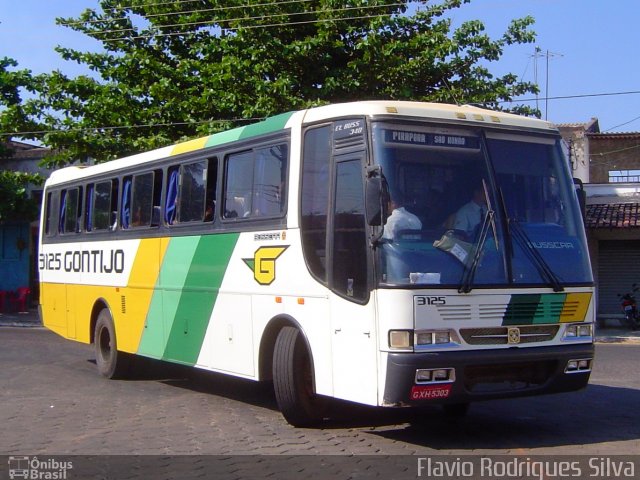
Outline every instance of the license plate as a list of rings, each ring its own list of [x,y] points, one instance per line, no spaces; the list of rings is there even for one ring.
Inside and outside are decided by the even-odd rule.
[[[631,305],[627,305],[625,306],[624,307],[624,311],[629,311],[633,310],[633,307]]]
[[[450,394],[452,385],[450,384],[446,384],[444,385],[414,385],[411,390],[411,394],[410,396],[411,400],[427,400],[448,398]]]

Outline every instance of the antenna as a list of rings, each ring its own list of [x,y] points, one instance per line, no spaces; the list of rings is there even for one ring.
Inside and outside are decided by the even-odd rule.
[[[452,98],[455,102],[458,107],[459,105],[460,107],[461,103],[457,98],[454,92],[454,91],[447,81],[445,77],[443,75],[442,80],[442,81],[449,91],[450,94]]]
[[[564,55],[554,52],[549,51],[548,48],[544,53],[539,46],[536,46],[533,55],[530,56],[534,58],[534,83],[538,86],[538,58],[546,57],[546,72],[545,95],[545,120],[548,120],[548,112],[549,90],[549,78],[550,74],[549,67],[549,59],[555,57],[563,57]],[[536,107],[539,111],[538,94],[536,94]]]

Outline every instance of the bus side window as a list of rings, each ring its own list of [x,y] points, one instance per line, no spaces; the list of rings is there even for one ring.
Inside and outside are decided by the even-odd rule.
[[[116,230],[118,221],[118,209],[119,187],[119,180],[114,178],[111,182],[112,191],[111,195],[110,212],[110,218],[109,229],[112,231]]]
[[[90,190],[93,195],[87,195],[87,201],[92,203],[86,205],[88,211],[87,220],[90,227],[86,230],[100,231],[109,230],[112,224],[111,220],[113,200],[113,181],[101,182],[91,186]]]
[[[75,233],[79,232],[80,228],[82,211],[81,187],[74,188],[63,190],[61,194],[61,200],[59,212],[59,232],[64,234]]]
[[[229,155],[226,160],[225,165],[224,218],[245,218],[251,215],[252,205],[251,207],[253,178],[254,171],[253,166],[253,151],[250,150]]]
[[[151,227],[156,227],[160,226],[161,221],[161,199],[162,195],[163,175],[163,171],[160,169],[158,169],[153,171],[154,178],[153,187],[153,191],[151,223]]]
[[[93,213],[95,209],[94,204],[94,194],[95,184],[88,184],[86,188],[86,198],[85,203],[86,207],[85,212],[85,231],[89,232],[93,231]]]
[[[179,185],[179,167],[175,166],[170,168],[168,172],[167,185],[167,190],[164,213],[164,220],[167,225],[173,225],[175,221],[177,212],[178,189]]]
[[[331,154],[331,126],[324,126],[308,130],[304,137],[304,149],[300,198],[301,204],[300,209],[301,221],[300,225],[302,244],[305,260],[309,270],[319,281],[327,283],[327,267],[326,263],[327,241],[327,225],[330,181],[329,172],[329,161]]]
[[[286,144],[282,144],[256,150],[256,158],[253,187],[253,210],[252,214],[255,216],[277,216],[283,213],[284,209],[286,170],[288,155],[288,149]]]
[[[202,221],[205,213],[206,191],[207,169],[206,161],[200,161],[181,166],[180,179],[178,221],[182,223],[187,222]]]
[[[207,173],[206,194],[205,207],[204,222],[212,222],[215,218],[216,194],[217,182],[218,160],[215,156],[212,158],[208,159]]]
[[[135,175],[133,179],[131,210],[132,215],[131,226],[135,227],[150,226],[153,208],[154,173],[150,172],[145,174]]]
[[[123,183],[123,187],[121,209],[121,226],[123,229],[127,229],[130,227],[131,217],[131,195],[132,179],[130,176],[124,178]]]
[[[54,196],[52,192],[47,192],[45,204],[45,236],[52,236],[54,232],[52,231],[51,227],[52,219],[54,208],[53,202]]]

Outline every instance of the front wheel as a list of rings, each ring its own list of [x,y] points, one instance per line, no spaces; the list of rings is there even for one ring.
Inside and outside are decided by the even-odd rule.
[[[310,356],[299,330],[293,327],[286,326],[280,331],[275,343],[273,362],[273,380],[276,399],[279,407],[286,421],[295,427],[306,427],[316,425],[322,421],[326,408],[326,400],[315,394],[313,387],[312,369]]]
[[[129,372],[130,362],[130,356],[123,352],[117,351],[117,342],[114,324],[109,309],[105,308],[100,311],[97,319],[94,332],[94,340],[96,363],[99,373],[103,376],[110,379],[123,378],[127,376]]]

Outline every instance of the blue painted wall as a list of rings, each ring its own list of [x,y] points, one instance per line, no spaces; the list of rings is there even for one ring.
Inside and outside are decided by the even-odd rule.
[[[0,225],[0,290],[7,291],[14,291],[20,287],[28,287],[30,284],[29,278],[30,270],[30,224],[25,222],[23,223],[13,223]]]

